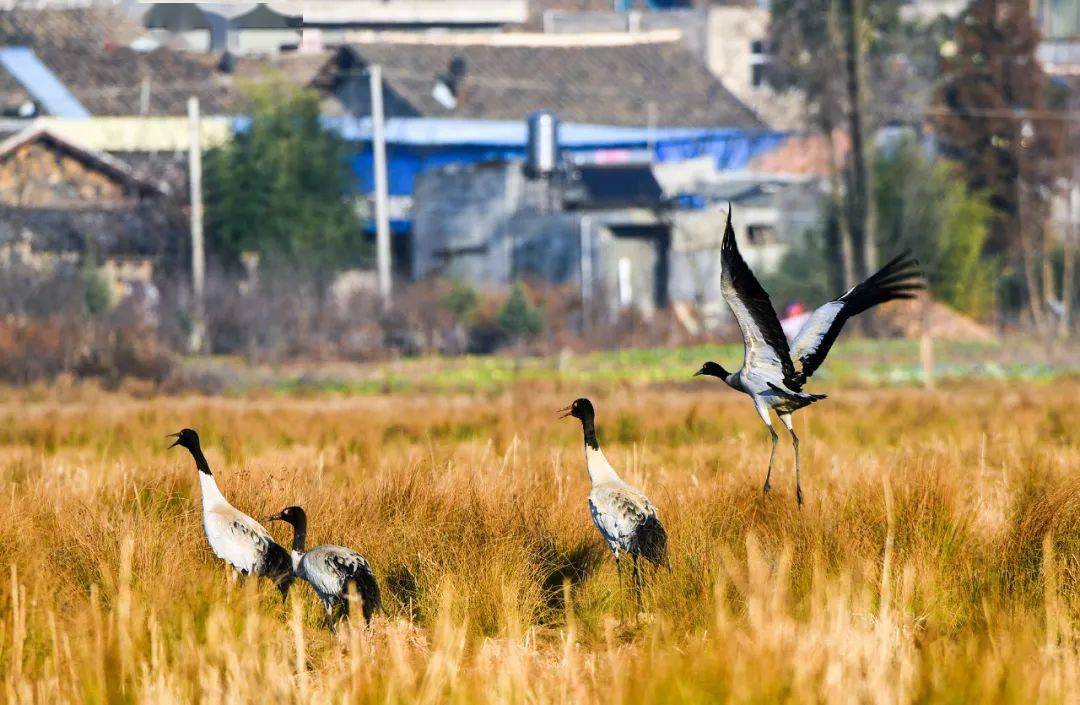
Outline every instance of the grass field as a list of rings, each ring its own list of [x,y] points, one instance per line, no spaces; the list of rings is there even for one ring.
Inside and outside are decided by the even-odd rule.
[[[204,375],[215,380],[212,387],[230,396],[264,392],[288,396],[319,394],[461,393],[492,392],[525,382],[550,388],[562,386],[573,389],[616,384],[684,384],[704,360],[715,359],[736,370],[742,358],[742,343],[644,349],[629,349],[547,357],[465,356],[450,358],[411,358],[379,364],[325,364],[253,367],[227,359],[196,359],[187,363],[194,379]],[[1048,380],[1063,376],[1080,376],[1080,347],[1044,346],[1028,338],[995,342],[961,342],[939,341],[934,345],[934,375],[942,382],[988,379]],[[923,370],[918,341],[850,339],[841,341],[832,350],[827,365],[816,373],[814,382],[845,386],[908,386],[922,383]]]
[[[760,495],[768,440],[746,399],[715,385],[515,383],[469,394],[454,391],[260,398],[136,397],[83,390],[9,394],[0,407],[0,561],[0,676],[7,702],[572,703],[715,702],[918,703],[1080,703],[1080,378],[1061,377],[1049,382],[957,381],[936,392],[829,382],[814,388],[836,394],[796,418],[803,443],[805,510],[796,510],[789,447],[781,446],[772,496]],[[310,540],[351,545],[372,560],[387,607],[368,630],[356,623],[329,635],[311,589],[300,585],[284,608],[270,583],[233,579],[207,547],[199,522],[197,474],[186,451],[166,449],[165,432],[197,427],[222,489],[239,508],[260,517],[299,501],[310,513]],[[600,438],[613,465],[654,500],[670,533],[672,570],[650,572],[641,614],[620,588],[612,562],[589,519],[579,425],[553,413],[585,391],[597,402]]]

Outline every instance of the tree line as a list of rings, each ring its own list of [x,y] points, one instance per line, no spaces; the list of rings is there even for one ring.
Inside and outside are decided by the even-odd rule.
[[[808,125],[830,138],[842,129],[851,136],[851,156],[834,170],[830,207],[816,237],[798,257],[818,257],[833,285],[849,286],[876,266],[879,250],[910,246],[928,263],[932,295],[968,313],[1005,319],[1022,317],[1043,334],[1067,335],[1076,295],[1076,234],[1067,223],[1060,239],[1051,220],[1051,204],[1065,201],[1077,181],[1077,129],[1068,112],[1075,106],[1067,86],[1050,80],[1035,57],[1040,37],[1027,0],[973,0],[954,21],[941,16],[928,22],[904,20],[901,0],[773,0],[770,40],[774,58],[770,79],[775,88],[802,92]],[[903,128],[908,136],[899,142],[880,137]]]

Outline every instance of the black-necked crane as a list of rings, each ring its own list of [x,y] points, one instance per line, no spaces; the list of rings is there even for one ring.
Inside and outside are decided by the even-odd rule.
[[[194,430],[186,428],[168,436],[177,438],[170,448],[178,445],[187,449],[193,457],[199,473],[202,499],[203,528],[209,544],[214,554],[226,562],[243,575],[264,576],[274,582],[285,600],[294,577],[289,553],[276,543],[265,528],[251,517],[232,506],[220,491],[201,448],[199,436]]]
[[[743,367],[733,374],[714,361],[706,362],[696,374],[719,377],[730,387],[750,396],[760,417],[770,432],[772,444],[763,492],[769,493],[771,473],[778,437],[770,419],[769,410],[773,410],[790,433],[795,453],[796,496],[799,505],[804,504],[799,475],[799,440],[793,428],[792,413],[827,396],[822,394],[811,394],[803,391],[804,384],[822,363],[847,320],[872,307],[891,300],[913,298],[916,291],[925,287],[917,263],[907,252],[897,256],[870,277],[814,311],[799,330],[790,347],[769,297],[741,256],[735,239],[729,206],[727,222],[721,249],[721,293],[732,311],[742,332],[744,347]]]
[[[591,515],[594,523],[613,553],[617,572],[621,578],[621,554],[628,554],[632,560],[635,589],[640,608],[641,581],[637,558],[642,557],[655,565],[668,565],[667,548],[667,535],[654,506],[644,494],[622,480],[606,458],[600,447],[596,433],[594,408],[589,399],[580,398],[559,412],[564,412],[561,418],[571,415],[580,421],[583,429],[586,466],[592,485],[588,500]]]
[[[293,571],[296,575],[310,584],[324,605],[328,627],[333,630],[338,620],[349,615],[348,587],[352,585],[360,599],[364,620],[369,623],[373,612],[381,606],[380,591],[376,579],[368,561],[354,550],[336,545],[321,545],[306,550],[307,517],[305,512],[300,506],[289,506],[276,515],[268,517],[268,521],[282,521],[292,525],[294,533],[291,555]]]

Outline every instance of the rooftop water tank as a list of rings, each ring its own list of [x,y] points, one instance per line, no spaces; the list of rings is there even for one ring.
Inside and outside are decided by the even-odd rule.
[[[525,168],[526,174],[532,178],[547,178],[557,169],[559,157],[558,132],[559,123],[554,113],[546,111],[538,111],[530,114],[527,120],[528,132]]]

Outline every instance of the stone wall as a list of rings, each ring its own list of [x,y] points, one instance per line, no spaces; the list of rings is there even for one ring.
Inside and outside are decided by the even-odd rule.
[[[43,208],[65,208],[91,204],[99,207],[110,204],[122,205],[130,201],[124,185],[108,175],[87,166],[84,162],[61,150],[51,149],[41,142],[34,141],[21,146],[0,163],[0,203],[12,206]]]

